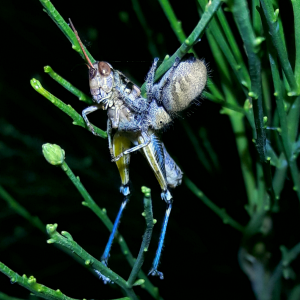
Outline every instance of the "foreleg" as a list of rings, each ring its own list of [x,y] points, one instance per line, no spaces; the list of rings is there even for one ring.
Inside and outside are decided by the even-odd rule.
[[[154,84],[155,72],[157,67],[157,63],[159,59],[160,58],[155,58],[153,63],[147,75],[146,84],[146,90],[148,103],[151,103],[152,101],[153,86]]]
[[[86,124],[90,130],[94,135],[98,135],[95,131],[92,125],[89,121],[87,117],[87,115],[97,110],[102,108],[102,105],[93,105],[88,107],[82,111],[82,115]]]

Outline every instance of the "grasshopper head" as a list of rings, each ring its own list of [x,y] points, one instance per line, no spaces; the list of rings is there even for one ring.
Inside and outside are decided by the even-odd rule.
[[[114,81],[113,70],[112,66],[106,62],[102,61],[98,62],[96,62],[91,66],[93,67],[89,67],[89,78],[90,90],[93,97],[93,100],[98,103],[101,103],[103,100],[108,98],[113,86]]]

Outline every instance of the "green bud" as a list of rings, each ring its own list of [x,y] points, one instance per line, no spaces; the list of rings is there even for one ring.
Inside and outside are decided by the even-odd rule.
[[[29,283],[27,284],[31,284],[36,283],[36,278],[33,277],[35,276],[30,276],[27,282]]]
[[[44,68],[44,72],[47,73],[49,73],[53,71],[51,67],[49,66],[45,66]]]
[[[45,158],[50,164],[55,165],[62,165],[63,161],[64,163],[65,156],[65,152],[60,146],[53,144],[46,143],[48,144],[44,144],[42,147],[43,154]]]
[[[278,21],[279,9],[276,9],[274,13],[274,22]]]
[[[47,233],[49,234],[53,234],[56,230],[58,225],[56,224],[48,224],[46,227]]]
[[[145,280],[144,279],[140,279],[136,281],[133,285],[134,286],[138,286],[144,284]]]

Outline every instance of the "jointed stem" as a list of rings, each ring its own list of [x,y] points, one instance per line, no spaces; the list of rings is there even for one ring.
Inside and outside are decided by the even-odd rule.
[[[271,0],[261,0],[261,4],[267,21],[269,30],[271,34],[272,43],[276,50],[283,70],[285,74],[289,84],[292,90],[289,94],[290,96],[295,95],[299,95],[300,92],[298,87],[289,61],[287,52],[279,30],[278,29],[279,25],[278,17],[279,9],[275,13],[273,7]]]
[[[80,181],[78,177],[76,177],[68,165],[64,162],[61,166],[62,169],[73,183],[84,199],[83,205],[88,207],[95,213],[108,229],[111,233],[113,226],[113,224],[107,215],[105,210],[100,208],[95,202],[86,190]],[[115,240],[118,242],[121,248],[122,252],[125,256],[130,266],[133,268],[136,262],[125,240],[119,232],[117,232]],[[157,287],[153,286],[149,279],[141,269],[138,273],[138,277],[144,280],[142,287],[146,289],[155,299],[163,299],[159,296]]]
[[[30,82],[33,88],[39,93],[49,100],[56,106],[72,118],[74,122],[73,123],[74,125],[78,125],[84,128],[87,128],[87,126],[81,115],[80,115],[69,105],[67,105],[50,93],[42,87],[41,83],[37,80],[33,78]],[[95,131],[99,136],[103,138],[107,138],[107,133],[93,125]]]
[[[248,57],[249,65],[249,70],[251,81],[251,91],[249,94],[252,98],[253,109],[257,136],[256,139],[256,145],[260,161],[262,164],[267,190],[271,198],[271,203],[273,204],[275,200],[275,196],[272,183],[270,164],[266,156],[266,134],[263,121],[264,115],[262,103],[261,74],[261,63],[256,50],[257,43],[249,17],[249,11],[245,0],[235,0],[232,8],[234,17],[240,33],[243,40]]]
[[[239,231],[243,232],[244,231],[244,227],[234,220],[226,213],[225,209],[221,209],[209,199],[204,195],[202,191],[198,189],[196,185],[185,176],[184,179],[185,183],[192,192],[199,198],[203,201],[205,205],[206,205],[211,209],[222,219],[224,224],[228,224]]]
[[[25,274],[22,276],[19,275],[4,264],[0,261],[0,271],[10,278],[12,284],[13,283],[17,283],[30,291],[35,294],[35,295],[45,299],[54,300],[52,299],[59,300],[77,300],[64,295],[60,290],[56,290],[56,291],[36,282],[36,279],[32,276],[31,275],[28,279]]]
[[[185,41],[173,55],[168,59],[163,62],[156,71],[155,80],[156,81],[173,65],[177,57],[182,58],[193,46],[197,42],[204,32],[204,30],[217,10],[221,4],[223,0],[214,0],[207,6],[205,11],[201,19],[193,31]],[[141,88],[143,95],[145,92],[145,82]]]
[[[88,96],[75,87],[69,82],[63,78],[55,72],[53,70],[50,66],[45,66],[44,68],[44,72],[48,74],[52,78],[60,84],[66,89],[79,98],[79,100],[84,102],[90,105],[93,104],[93,100]]]
[[[84,60],[86,58],[85,57],[82,51],[75,34],[68,24],[65,21],[62,17],[49,0],[40,0],[41,4],[43,5],[45,9],[44,10],[51,18],[69,40],[72,44],[72,48],[76,51],[81,55]],[[89,50],[85,49],[87,55],[93,64],[95,60],[88,51]]]
[[[152,202],[151,198],[150,189],[146,188],[147,187],[142,187],[142,191],[144,192],[144,211],[143,216],[145,217],[146,223],[146,229],[144,235],[143,234],[143,239],[138,256],[134,265],[131,272],[127,282],[129,286],[133,285],[139,272],[140,272],[144,259],[145,254],[148,250],[150,243],[154,224],[152,208]]]

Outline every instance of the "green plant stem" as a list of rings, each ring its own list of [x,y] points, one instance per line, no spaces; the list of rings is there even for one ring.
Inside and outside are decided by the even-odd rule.
[[[84,199],[83,205],[91,209],[99,218],[111,233],[113,226],[113,224],[107,215],[105,209],[101,209],[95,202],[86,190],[80,181],[79,177],[76,177],[72,171],[69,167],[65,161],[61,166],[62,169],[66,174],[75,186]],[[121,234],[117,231],[115,239],[119,244],[122,252],[127,260],[130,266],[133,267],[135,263],[135,259],[132,254],[125,240]],[[138,278],[144,279],[145,282],[140,286],[145,289],[146,289],[153,298],[163,300],[160,296],[159,298],[158,288],[153,285],[148,278],[144,272],[141,269],[138,274]]]
[[[268,42],[269,57],[271,68],[273,80],[274,84],[278,116],[280,121],[281,131],[281,135],[284,148],[285,155],[288,162],[293,181],[294,185],[294,189],[296,190],[299,200],[300,200],[300,185],[299,174],[295,158],[292,154],[292,147],[288,132],[288,126],[286,113],[284,107],[283,94],[281,81],[280,79],[279,68],[277,60],[277,56],[270,42]]]
[[[280,197],[281,192],[284,186],[285,178],[286,180],[286,175],[288,167],[288,164],[283,153],[281,153],[278,160],[278,164],[276,166],[276,170],[273,179],[274,192],[275,192],[276,199],[279,199]]]
[[[222,106],[223,107],[224,107],[237,112],[243,114],[245,114],[245,110],[237,104],[234,104],[226,102],[227,101],[217,99],[213,97],[209,97],[208,98],[207,93],[204,92],[203,95],[204,98],[209,100]]]
[[[261,63],[257,53],[257,40],[255,37],[249,18],[249,11],[245,0],[234,0],[234,5],[232,6],[232,10],[236,24],[243,40],[248,57],[250,78],[251,78],[251,91],[248,95],[252,97],[253,110],[257,136],[256,143],[260,161],[262,164],[267,191],[271,199],[271,205],[273,205],[275,201],[275,196],[272,183],[270,164],[266,157],[266,134],[263,121],[264,115],[262,104],[261,74]]]
[[[50,238],[47,242],[49,244],[56,243],[67,249],[69,251],[77,255],[84,261],[87,266],[92,268],[107,277],[118,285],[125,290],[127,290],[128,286],[125,280],[120,276],[111,270],[98,260],[88,253],[80,246],[74,241],[70,233],[62,231],[62,235],[57,232],[57,224],[47,224],[46,228]]]
[[[45,66],[44,68],[44,72],[46,73],[52,78],[56,81],[66,89],[74,95],[79,98],[79,100],[84,102],[88,104],[89,105],[93,104],[93,102],[92,98],[88,96],[75,87],[69,82],[63,78],[55,72],[53,70],[50,66]]]
[[[182,124],[184,128],[186,133],[190,140],[201,164],[203,164],[204,168],[210,173],[212,172],[212,167],[204,151],[192,129],[189,125],[185,120],[181,120],[181,124]]]
[[[260,35],[261,33],[262,26],[261,25],[261,21],[259,13],[256,8],[257,6],[259,7],[260,5],[259,0],[252,0],[252,22],[254,31],[256,35]]]
[[[172,28],[180,43],[184,43],[186,39],[186,36],[182,28],[182,24],[181,23],[177,18],[168,0],[157,0],[160,2],[161,6],[164,11],[166,16],[169,21]],[[219,104],[218,100],[220,101],[224,101],[224,99],[222,95],[219,91],[216,86],[210,78],[208,78],[208,81],[207,85],[210,90],[217,101],[213,101]],[[203,92],[203,96],[208,99],[213,100],[211,98],[206,92]],[[197,58],[197,55],[192,48],[189,52],[193,53]]]
[[[80,126],[84,128],[89,129],[88,128],[81,115],[80,115],[69,105],[67,105],[50,93],[42,87],[41,83],[37,80],[33,78],[33,79],[29,80],[33,88],[39,93],[47,99],[49,100],[56,106],[73,119],[73,124],[76,125]],[[107,138],[107,133],[93,125],[94,129],[97,134],[98,135],[103,138]]]
[[[156,72],[155,81],[156,81],[168,70],[169,70],[174,63],[177,57],[182,58],[194,45],[199,39],[204,32],[205,29],[208,24],[223,1],[221,0],[213,0],[211,4],[207,6],[205,11],[201,19],[193,31],[185,41],[173,55],[169,58],[164,60],[164,61],[159,67]],[[145,94],[145,82],[141,88],[142,94]]]
[[[186,38],[186,36],[182,28],[182,24],[181,23],[177,18],[168,0],[158,0],[166,16],[169,21],[171,26],[179,41],[181,44]]]
[[[26,299],[22,299],[14,297],[9,296],[1,292],[0,293],[0,300],[24,300]]]
[[[226,41],[221,28],[218,24],[216,20],[216,18],[212,18],[212,19],[209,25],[210,32],[214,37],[215,40],[222,51],[233,71],[237,79],[240,84],[243,91],[244,91],[245,95],[248,95],[248,89],[250,89],[250,80],[248,77],[248,83],[247,80],[243,76],[241,67],[237,62],[233,54]],[[202,10],[204,10],[206,5],[206,0],[198,0],[199,5],[200,5]]]
[[[144,211],[143,216],[145,217],[146,223],[146,229],[143,238],[139,253],[135,263],[133,267],[127,282],[130,287],[134,284],[140,270],[144,261],[144,258],[145,254],[148,250],[150,244],[152,233],[152,232],[154,225],[152,207],[152,202],[151,198],[150,189],[145,187],[142,187],[142,191],[144,194],[144,200],[143,198],[144,206]]]
[[[187,186],[196,196],[202,200],[205,205],[206,205],[218,215],[222,220],[224,224],[228,224],[239,231],[243,232],[244,231],[244,227],[234,220],[226,213],[225,209],[220,208],[216,205],[208,198],[206,197],[202,191],[198,189],[196,185],[189,179],[185,175],[184,180],[184,181]]]
[[[298,96],[294,102],[292,104],[289,110],[288,116],[287,119],[287,123],[288,129],[289,139],[292,144],[294,143],[299,129],[300,109],[300,96]]]
[[[295,67],[294,72],[296,83],[300,84],[300,2],[297,0],[291,0],[293,8],[294,18],[295,41],[296,58],[295,63]]]
[[[166,16],[170,23],[171,27],[172,28],[180,43],[182,43],[186,40],[186,36],[182,28],[182,23],[179,21],[178,20],[168,0],[158,0]],[[197,57],[196,53],[191,49],[189,52],[191,52]]]
[[[284,266],[288,266],[294,260],[295,260],[300,253],[300,243],[299,243],[294,246],[294,247],[289,250],[284,246],[280,246],[280,249],[282,253],[282,265]]]
[[[234,56],[241,70],[242,75],[246,82],[245,86],[249,88],[251,84],[249,74],[247,69],[243,60],[243,58],[235,39],[230,27],[228,23],[222,8],[220,8],[217,12],[217,16],[219,20],[221,27],[223,30],[228,42]]]
[[[23,287],[27,289],[36,295],[42,298],[51,300],[55,299],[60,300],[76,300],[73,298],[71,298],[63,294],[60,290],[56,290],[56,291],[36,282],[36,279],[32,276],[31,275],[28,279],[25,274],[22,276],[19,275],[4,264],[0,261],[0,271],[11,279],[11,283],[17,283]]]
[[[241,167],[242,174],[244,179],[247,196],[252,210],[254,201],[255,183],[254,177],[252,173],[252,165],[251,156],[249,152],[249,147],[248,142],[246,136],[245,128],[243,120],[243,115],[224,109],[223,108],[222,113],[225,113],[229,116],[231,123],[235,136],[236,144],[239,155]],[[236,97],[232,94],[232,90],[231,76],[227,65],[223,55],[220,50],[215,38],[211,33],[211,29],[207,29],[206,33],[210,47],[219,68],[222,80],[222,85],[223,89],[227,102],[231,104],[236,105]]]
[[[281,66],[285,74],[292,91],[287,95],[291,96],[295,95],[299,95],[299,87],[298,87],[289,61],[287,52],[282,38],[278,29],[279,24],[278,23],[278,16],[275,14],[271,0],[260,0],[264,14],[266,18],[273,45],[275,48],[281,64]]]
[[[216,171],[220,169],[220,164],[218,158],[218,157],[210,142],[210,140],[207,134],[207,131],[205,127],[200,127],[199,132],[199,136],[203,145],[206,150],[213,165]]]
[[[11,209],[12,209],[24,218],[29,221],[32,225],[36,227],[42,231],[45,232],[45,227],[38,217],[34,216],[31,216],[29,212],[23,207],[5,191],[3,187],[0,184],[0,195],[9,205]]]
[[[152,31],[148,25],[146,21],[146,19],[143,13],[139,3],[139,0],[131,0],[132,4],[132,6],[141,25],[142,26],[148,40],[148,45],[149,51],[153,57],[158,57],[159,55],[159,53],[154,42],[153,43]]]
[[[73,49],[80,54],[83,59],[86,60],[84,55],[73,31],[70,27],[65,21],[62,17],[49,0],[40,0],[41,3],[45,9],[44,10],[60,29],[69,40],[71,42],[72,46]],[[86,53],[89,58],[93,64],[95,60],[91,55],[87,49],[85,48]]]

